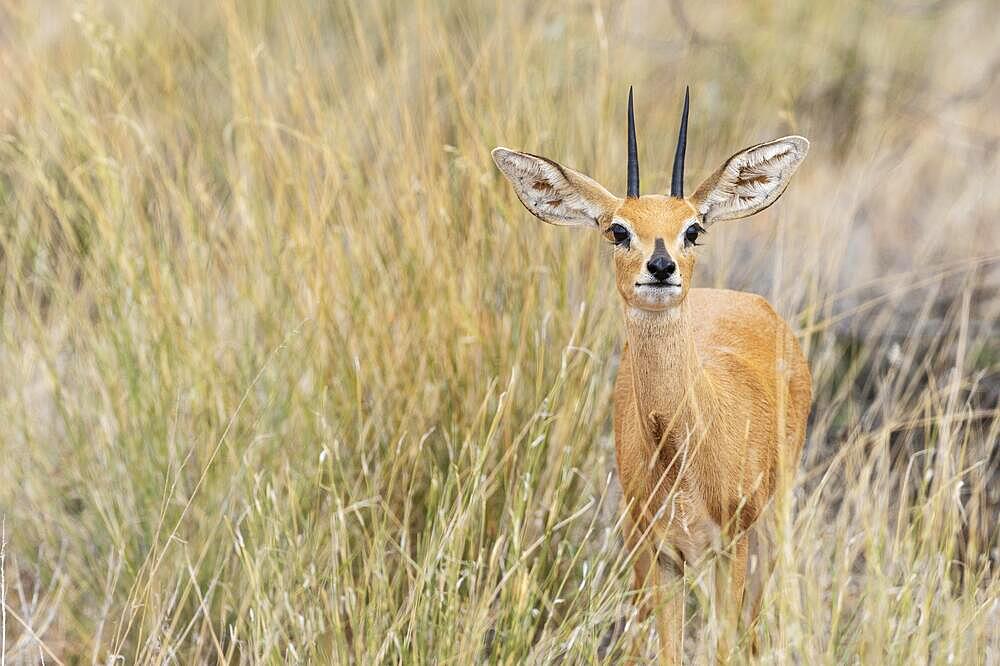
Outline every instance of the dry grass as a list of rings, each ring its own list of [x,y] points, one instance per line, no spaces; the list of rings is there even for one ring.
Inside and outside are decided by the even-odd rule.
[[[609,401],[622,336],[608,253],[595,238],[540,225],[524,212],[488,158],[498,143],[550,155],[621,191],[625,178],[624,93],[635,84],[645,187],[666,187],[678,102],[685,82],[693,87],[690,183],[742,146],[793,131],[810,137],[813,151],[780,204],[754,219],[712,231],[696,280],[760,292],[794,323],[810,356],[817,394],[793,520],[782,534],[780,569],[768,590],[761,635],[764,663],[1000,663],[998,517],[1000,188],[1000,45],[992,0],[739,3],[718,10],[695,3],[379,2],[375,3],[237,2],[8,2],[0,5],[0,516],[6,525],[4,611],[8,663],[334,662],[427,664],[592,662],[603,630],[628,606],[628,561],[600,509],[612,463]],[[696,661],[708,661],[715,626],[693,619],[688,644]]]

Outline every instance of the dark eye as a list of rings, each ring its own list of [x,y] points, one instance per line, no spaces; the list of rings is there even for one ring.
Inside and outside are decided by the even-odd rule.
[[[688,227],[685,233],[685,245],[689,247],[699,245],[697,242],[700,234],[706,231],[698,222]]]
[[[608,231],[613,242],[617,245],[623,245],[627,248],[630,237],[630,233],[622,224],[615,223],[610,226]]]

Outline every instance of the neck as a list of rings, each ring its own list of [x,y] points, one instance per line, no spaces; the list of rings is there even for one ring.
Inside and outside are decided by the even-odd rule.
[[[680,441],[677,436],[664,438],[665,434],[671,433],[685,438],[701,426],[697,407],[706,405],[709,399],[708,386],[695,349],[688,305],[685,301],[667,311],[653,312],[627,307],[625,311],[625,325],[636,406],[649,445],[655,447],[666,446],[666,439],[676,442]]]

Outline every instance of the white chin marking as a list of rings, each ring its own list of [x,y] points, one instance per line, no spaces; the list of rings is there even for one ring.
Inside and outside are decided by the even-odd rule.
[[[654,286],[639,285],[634,288],[634,292],[640,305],[658,308],[662,308],[675,303],[680,296],[682,291],[681,286],[654,287]]]

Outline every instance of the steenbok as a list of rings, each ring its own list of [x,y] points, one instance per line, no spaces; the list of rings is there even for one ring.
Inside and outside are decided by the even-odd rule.
[[[762,515],[772,496],[794,476],[803,444],[811,400],[811,378],[807,362],[790,328],[762,296],[730,290],[691,288],[699,240],[716,222],[746,217],[767,208],[779,198],[808,151],[808,140],[795,135],[756,145],[734,154],[689,197],[684,197],[683,180],[689,98],[685,97],[669,195],[641,195],[631,89],[628,106],[628,181],[626,198],[619,198],[587,176],[542,157],[498,147],[491,154],[526,208],[545,223],[591,228],[612,245],[617,286],[623,304],[625,343],[614,391],[614,427],[617,465],[625,504],[625,543],[636,552],[634,585],[653,590],[640,613],[656,612],[661,664],[678,664],[682,655],[685,567],[712,553],[716,555],[716,605],[724,627],[734,627],[741,613],[752,628],[770,565],[765,553]],[[753,563],[749,594],[744,595],[749,561]]]

